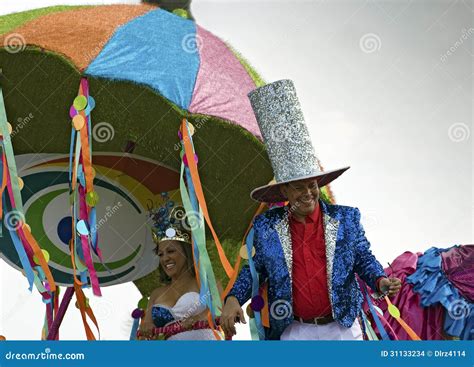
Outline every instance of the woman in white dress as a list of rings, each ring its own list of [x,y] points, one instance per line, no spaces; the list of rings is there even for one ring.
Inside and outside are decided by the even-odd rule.
[[[156,253],[159,258],[159,268],[161,281],[164,285],[157,288],[151,293],[143,321],[138,332],[142,336],[147,335],[154,339],[179,340],[216,340],[214,333],[207,323],[208,309],[204,301],[200,296],[200,292],[196,277],[194,268],[190,233],[178,222],[168,226],[164,232],[164,236],[160,237],[154,233],[154,237],[157,244]],[[172,328],[176,331],[174,333],[157,336],[155,331],[165,327]]]

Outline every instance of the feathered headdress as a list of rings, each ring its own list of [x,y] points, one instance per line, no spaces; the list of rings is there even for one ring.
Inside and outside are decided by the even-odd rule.
[[[149,216],[153,223],[152,234],[154,242],[158,245],[160,243],[164,241],[179,241],[191,244],[190,226],[187,221],[185,209],[181,206],[175,206],[175,204],[169,197],[167,191],[160,194],[164,201],[162,205],[157,208],[149,207]]]

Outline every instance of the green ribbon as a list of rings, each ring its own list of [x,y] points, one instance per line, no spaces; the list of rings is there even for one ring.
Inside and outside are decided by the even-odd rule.
[[[43,285],[43,284],[37,273],[35,273],[34,278],[34,283],[36,287],[40,293],[43,293],[47,291]]]
[[[369,340],[379,340],[373,328],[372,327],[370,322],[363,313],[361,313],[365,327],[367,336]]]
[[[2,88],[0,86],[0,131],[3,136],[3,140],[7,163],[9,169],[9,173],[13,195],[15,203],[14,207],[23,215],[23,206],[19,187],[17,177],[18,177],[14,153],[11,141],[11,137],[8,128],[7,119],[3,96]]]
[[[77,269],[79,273],[81,273],[87,270],[87,266],[82,263],[78,254],[77,249],[78,242],[76,233],[72,234],[74,240],[73,241],[74,258],[76,269]],[[73,201],[73,211],[72,209],[73,216],[72,221],[73,219],[73,223],[76,223],[77,199],[78,192],[77,185],[73,193],[74,200]],[[77,177],[77,165],[76,167],[76,179]],[[79,276],[79,274],[76,275]]]
[[[199,253],[199,270],[202,275],[202,279],[206,279],[207,281],[212,300],[212,308],[211,313],[219,317],[222,306],[218,289],[211,263],[206,246],[205,234],[204,219],[200,207],[199,209],[199,220],[197,228],[192,228],[192,236],[198,247]],[[184,163],[182,163],[181,168],[180,185],[180,189],[183,205],[187,213],[195,212],[190,199],[184,179]]]
[[[256,323],[255,318],[250,318],[249,321],[249,325],[251,337],[252,340],[256,340],[259,341],[260,339],[258,329]]]

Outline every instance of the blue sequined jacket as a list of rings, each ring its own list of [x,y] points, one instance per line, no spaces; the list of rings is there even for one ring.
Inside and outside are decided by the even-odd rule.
[[[325,234],[328,286],[333,317],[337,322],[346,327],[351,327],[361,308],[362,296],[355,277],[356,272],[372,289],[376,290],[376,280],[380,277],[385,275],[383,268],[371,252],[370,246],[360,221],[360,211],[356,208],[337,205],[330,205],[320,201],[321,209],[323,213]],[[289,225],[289,207],[278,207],[270,210],[256,217],[254,223],[254,245],[256,253],[253,258],[260,282],[268,280],[268,300],[270,320],[270,328],[265,328],[265,339],[278,339],[286,327],[293,321],[292,304],[292,249]],[[242,269],[235,283],[228,296],[234,295],[242,305],[251,298],[252,279],[249,267],[245,265]]]

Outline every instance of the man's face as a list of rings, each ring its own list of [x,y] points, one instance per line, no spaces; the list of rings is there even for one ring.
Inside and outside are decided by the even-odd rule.
[[[319,189],[317,181],[314,177],[310,179],[295,181],[281,186],[281,191],[283,195],[285,195],[289,202],[291,211],[295,214],[301,216],[306,216],[311,214],[315,210],[319,197]]]

